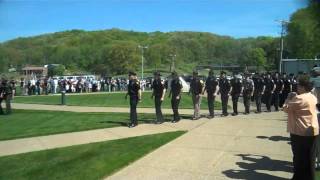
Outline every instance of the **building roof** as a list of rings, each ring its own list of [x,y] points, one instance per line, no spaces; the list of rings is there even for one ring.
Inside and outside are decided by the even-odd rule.
[[[44,67],[37,67],[31,66],[27,66],[21,69],[24,70],[45,70],[48,68]]]

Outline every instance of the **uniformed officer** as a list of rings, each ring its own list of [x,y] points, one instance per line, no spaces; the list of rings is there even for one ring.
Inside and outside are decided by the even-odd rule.
[[[256,107],[257,109],[255,113],[261,113],[261,105],[262,95],[265,89],[265,86],[263,78],[257,73],[255,76],[254,83],[254,96],[256,104]]]
[[[274,81],[275,85],[274,98],[274,103],[275,111],[279,111],[280,95],[282,93],[283,89],[283,80],[279,77],[279,73],[275,73]]]
[[[282,107],[284,103],[287,98],[289,93],[292,92],[292,82],[290,78],[286,76],[288,75],[285,72],[283,75],[283,90],[281,95],[280,104],[279,103],[280,107]]]
[[[13,97],[14,93],[13,95],[13,88],[11,84],[11,83],[6,80],[2,80],[1,85],[2,83],[1,87],[0,102],[0,104],[2,100],[4,100],[6,105],[6,113],[7,115],[11,114],[12,110],[11,109],[11,101]],[[0,109],[0,114],[4,114],[3,111],[2,107],[0,107],[1,111]]]
[[[176,72],[172,72],[172,79],[170,85],[170,89],[169,98],[171,95],[171,104],[173,112],[173,118],[172,122],[175,123],[179,121],[180,121],[180,116],[178,111],[179,107],[180,99],[181,101],[181,96],[182,84],[177,73]]]
[[[249,73],[248,73],[246,74],[245,75],[245,79],[243,81],[243,93],[242,91],[243,96],[243,100],[245,108],[245,113],[243,114],[249,114],[250,112],[250,107],[251,97],[253,96],[254,88],[254,83]]]
[[[128,125],[130,129],[131,128],[134,127],[138,125],[137,118],[137,112],[136,110],[138,102],[142,101],[141,100],[141,93],[140,84],[139,80],[138,80],[135,72],[129,72],[129,78],[128,91],[125,97],[127,99],[128,94],[130,97],[130,124]]]
[[[163,115],[161,109],[161,105],[164,99],[166,89],[165,88],[164,82],[161,80],[161,76],[160,72],[155,72],[154,75],[154,79],[152,83],[152,87],[153,91],[151,98],[155,97],[154,98],[155,102],[156,116],[156,124],[160,124],[164,122]]]
[[[208,103],[209,115],[208,117],[209,119],[214,118],[214,104],[217,91],[217,88],[218,82],[214,74],[213,70],[210,70],[208,76],[206,80],[205,86],[205,90],[203,90],[207,92],[207,99]]]
[[[267,110],[267,112],[271,112],[271,107],[272,95],[275,89],[275,85],[273,80],[272,79],[270,74],[268,73],[266,78],[265,79],[265,85],[264,96],[266,104]]]
[[[220,74],[219,85],[219,89],[218,94],[221,94],[222,110],[222,116],[228,116],[227,107],[228,109],[228,102],[231,86],[229,81],[226,77],[226,74],[223,70]]]
[[[233,111],[232,115],[234,116],[238,115],[238,102],[242,89],[242,84],[241,80],[237,77],[235,73],[234,72],[233,77],[230,82],[231,88],[231,94],[233,105]]]
[[[192,94],[192,98],[194,110],[194,114],[192,120],[198,120],[200,117],[200,109],[201,99],[201,95],[203,92],[204,84],[202,80],[198,77],[198,72],[194,71],[193,73],[193,77],[190,84],[189,95],[190,93]]]
[[[294,74],[291,73],[289,76],[290,79],[292,84],[292,92],[297,92],[297,85],[298,85],[296,77],[295,78]]]

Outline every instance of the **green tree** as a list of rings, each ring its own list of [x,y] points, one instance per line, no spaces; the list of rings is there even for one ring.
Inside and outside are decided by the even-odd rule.
[[[249,63],[246,65],[252,65],[257,66],[258,71],[261,71],[264,67],[266,63],[266,56],[265,58],[266,54],[265,51],[261,48],[254,48],[249,50],[247,55],[248,61]]]

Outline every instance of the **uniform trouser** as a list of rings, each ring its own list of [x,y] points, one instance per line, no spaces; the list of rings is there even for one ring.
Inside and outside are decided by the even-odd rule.
[[[207,98],[208,103],[208,107],[210,116],[214,116],[214,108],[215,96],[213,94],[209,94],[209,92]]]
[[[43,90],[45,95],[48,95],[48,88],[46,87],[45,86]]]
[[[180,120],[180,116],[178,110],[181,97],[180,96],[178,100],[176,97],[178,97],[173,95],[171,99],[171,104],[173,112],[173,120],[178,121]]]
[[[256,93],[254,94],[257,110],[257,112],[261,112],[261,104],[262,94],[260,93]]]
[[[293,151],[293,170],[294,174],[292,179],[295,180],[314,180],[315,178],[315,143],[317,136],[300,136],[292,134],[290,134],[292,153]]]
[[[41,90],[39,86],[36,86],[35,92],[36,90],[36,95],[40,95],[40,90]]]
[[[266,106],[268,111],[272,110],[271,109],[272,96],[271,92],[266,92],[265,96],[266,100]]]
[[[130,98],[130,118],[131,124],[135,124],[135,125],[139,124],[137,122],[137,110],[136,110],[138,102],[138,97],[134,96],[133,96],[131,97]]]
[[[229,95],[227,94],[221,94],[222,109],[222,113],[225,115],[228,114],[227,110]]]
[[[234,113],[238,114],[238,105],[237,107],[238,103],[238,102],[240,94],[234,94],[232,95],[233,109]]]
[[[285,92],[283,91],[280,97],[280,99],[279,106],[282,107],[285,101],[288,96],[289,92]]]
[[[320,136],[317,136],[316,141],[316,143],[315,148],[316,146],[315,151],[315,156],[317,160],[318,165],[320,162]]]
[[[243,96],[243,100],[245,109],[245,113],[250,113],[250,107],[251,97],[251,93],[244,93]]]
[[[3,100],[3,98],[0,98],[0,115],[4,114],[3,109],[1,104]]]
[[[275,110],[278,110],[279,108],[280,97],[280,93],[278,92],[274,92],[274,104]]]
[[[155,103],[156,115],[156,119],[158,122],[162,122],[163,120],[163,116],[161,108],[162,100],[161,102],[161,97],[155,97]]]
[[[192,97],[194,110],[194,114],[193,117],[195,118],[199,118],[200,116],[200,112],[201,96],[199,95],[193,94]]]

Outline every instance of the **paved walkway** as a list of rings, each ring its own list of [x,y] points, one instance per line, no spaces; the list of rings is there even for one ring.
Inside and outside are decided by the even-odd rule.
[[[144,124],[132,129],[121,127],[62,134],[5,141],[0,141],[0,156],[68,146],[123,138],[137,136],[182,130],[187,130],[188,133],[165,145],[112,175],[106,179],[124,180],[129,178],[132,180],[182,179],[180,180],[196,179],[246,179],[251,180],[262,179],[266,180],[271,179],[287,179],[291,177],[292,162],[292,155],[286,130],[286,115],[282,112],[268,113],[222,117],[216,117],[212,121],[204,118],[197,121],[185,120],[175,124],[167,123],[160,125]],[[128,112],[128,108],[107,108],[64,106],[38,105],[12,104],[15,109],[30,109],[61,110],[81,112]],[[150,113],[154,113],[154,108],[142,108],[138,112]],[[184,114],[192,114],[193,110],[185,110]]]
[[[286,122],[284,113],[280,112],[276,113],[260,114],[255,115],[220,118],[206,121],[182,136],[175,140],[163,146],[139,160],[119,171],[105,180],[124,180],[130,178],[130,180],[152,180],[173,179],[177,180],[202,179],[214,180],[227,179],[237,179],[256,180],[260,179],[267,180],[278,180],[291,178],[291,172],[292,166],[291,162],[292,158],[290,147],[288,143],[289,138],[286,132]]]

